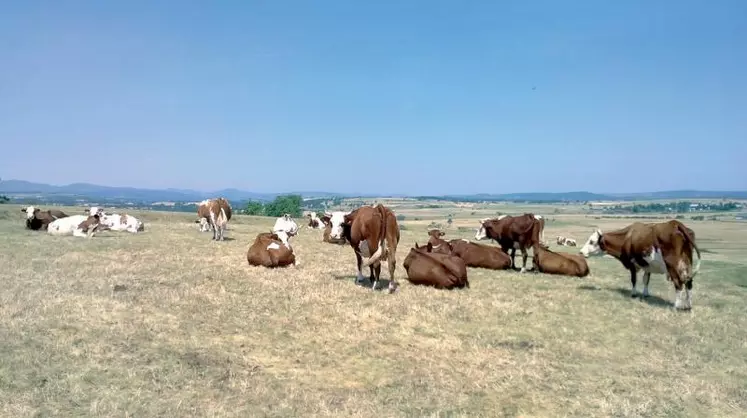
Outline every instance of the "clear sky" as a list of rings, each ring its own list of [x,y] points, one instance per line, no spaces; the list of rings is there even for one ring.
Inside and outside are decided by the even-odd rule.
[[[345,0],[293,1],[33,1],[3,2],[0,25],[0,173],[2,177],[57,184],[88,182],[104,185],[209,190],[231,187],[260,192],[316,191],[429,194],[578,191],[625,192],[682,189],[747,190],[747,0],[506,1]]]

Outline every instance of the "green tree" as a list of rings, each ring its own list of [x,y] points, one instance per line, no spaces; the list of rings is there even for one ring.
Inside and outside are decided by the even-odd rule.
[[[260,216],[264,215],[265,211],[265,209],[264,205],[260,202],[250,201],[247,205],[245,210],[248,215]]]
[[[302,197],[299,195],[286,195],[277,197],[271,202],[266,204],[264,208],[264,216],[279,217],[287,213],[294,217],[300,217],[302,213]]]
[[[10,202],[10,200],[7,196],[3,195],[0,195],[0,204],[4,204]]]

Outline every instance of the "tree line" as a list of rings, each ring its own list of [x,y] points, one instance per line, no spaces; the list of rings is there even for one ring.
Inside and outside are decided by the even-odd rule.
[[[273,201],[265,203],[258,201],[250,201],[245,208],[244,212],[249,215],[259,216],[280,217],[287,213],[293,217],[300,217],[302,214],[302,205],[303,201],[301,195],[284,195],[276,197]]]

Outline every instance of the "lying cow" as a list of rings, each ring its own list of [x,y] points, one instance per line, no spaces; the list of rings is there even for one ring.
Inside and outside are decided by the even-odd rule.
[[[406,272],[408,281],[415,285],[419,285],[432,286],[439,289],[469,288],[466,265],[462,259],[456,256],[445,254],[431,252],[433,246],[429,243],[424,247],[420,247],[415,242],[415,247],[411,249],[404,261],[403,266]]]
[[[132,233],[136,233],[144,231],[144,223],[132,215],[126,214],[106,213],[103,208],[95,206],[86,211],[89,216],[98,215],[100,219],[99,231],[109,230],[118,231],[124,231]]]
[[[376,289],[379,281],[381,269],[381,261],[388,261],[390,277],[389,291],[393,292],[397,286],[394,276],[396,265],[396,250],[400,237],[400,231],[394,213],[388,208],[379,204],[375,206],[363,206],[348,213],[338,212],[330,214],[330,222],[331,226],[330,237],[334,239],[345,238],[353,249],[356,256],[358,274],[356,281],[361,282],[364,278],[362,272],[362,267],[369,267],[372,284],[372,289]]]
[[[320,219],[324,225],[323,240],[321,241],[334,244],[343,245],[347,242],[344,237],[338,238],[332,238],[331,236],[332,226],[330,221],[331,219],[331,215],[325,215]],[[345,212],[341,212],[344,216]]]
[[[224,234],[228,223],[232,216],[232,209],[228,200],[222,197],[214,199],[208,199],[204,200],[197,205],[198,222],[200,223],[200,232],[205,231],[209,229],[213,231],[213,236],[212,240],[216,240],[220,241],[224,240]]]
[[[72,235],[78,237],[93,237],[100,226],[100,218],[98,214],[88,216],[84,215],[74,215],[61,218],[55,220],[48,225],[47,232],[52,235],[58,236],[67,235]]]
[[[649,293],[648,287],[651,274],[662,274],[672,281],[676,291],[675,309],[689,310],[692,306],[691,301],[692,282],[700,267],[701,254],[695,242],[695,235],[692,230],[677,220],[658,223],[645,223],[636,222],[624,228],[604,233],[599,229],[593,232],[579,252],[585,257],[606,253],[619,260],[630,273],[631,281],[631,298],[636,296],[637,271],[644,270],[644,286],[642,297],[647,297]],[[693,249],[697,253],[698,263],[693,267]],[[685,288],[686,297],[684,303],[682,300],[683,284]]]
[[[261,233],[256,236],[254,243],[250,247],[247,253],[247,260],[250,265],[255,266],[261,266],[269,268],[283,267],[297,264],[294,253],[291,247],[280,239],[277,234],[271,233]]]
[[[33,206],[29,206],[26,208],[21,208],[21,212],[26,214],[26,228],[33,230],[47,230],[49,224],[57,219],[63,218],[69,216],[57,209],[52,209],[43,211],[39,208]]]
[[[515,260],[515,253],[518,248],[522,254],[522,264],[521,273],[525,272],[528,255],[527,250],[533,246],[534,242],[540,240],[544,230],[544,219],[529,213],[519,216],[503,215],[496,219],[484,219],[480,221],[480,225],[475,236],[475,240],[493,239],[500,245],[503,251],[507,253],[510,248],[511,267],[516,269]]]
[[[573,239],[562,236],[557,236],[556,239],[556,243],[561,246],[568,246],[575,247],[577,244],[575,240]]]
[[[511,268],[511,259],[508,254],[496,247],[471,242],[465,239],[455,239],[448,241],[441,239],[445,234],[438,230],[431,230],[429,233],[429,252],[454,255],[459,257],[470,267],[500,270]]]
[[[305,215],[308,219],[308,223],[307,228],[312,229],[324,229],[325,225],[315,212],[309,212]]]
[[[533,262],[534,270],[542,273],[582,277],[586,277],[590,271],[587,263],[585,259],[579,255],[551,251],[548,247],[535,241],[533,248]]]

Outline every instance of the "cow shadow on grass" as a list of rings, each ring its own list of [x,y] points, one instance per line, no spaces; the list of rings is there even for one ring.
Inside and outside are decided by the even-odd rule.
[[[655,295],[649,294],[649,296],[642,298],[639,292],[635,297],[631,297],[631,289],[629,288],[617,287],[619,288],[607,289],[608,290],[617,293],[623,296],[628,299],[636,299],[651,306],[662,308],[670,308],[673,306],[672,302]]]
[[[366,288],[371,289],[373,284],[369,278],[365,277],[363,281],[357,282],[357,276],[353,275],[331,275],[336,280],[341,280],[353,282],[356,285]],[[378,291],[388,289],[390,281],[389,279],[380,278],[379,283],[376,289]]]

